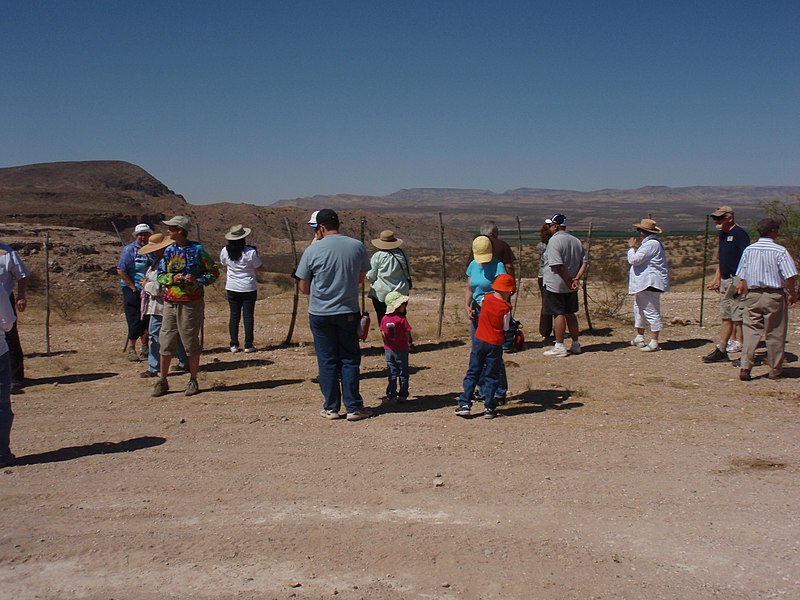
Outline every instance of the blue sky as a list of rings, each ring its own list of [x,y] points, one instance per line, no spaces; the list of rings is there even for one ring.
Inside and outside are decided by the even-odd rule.
[[[0,0],[0,166],[67,160],[121,159],[140,165],[192,203],[227,201],[265,204],[279,199],[322,194],[348,193],[381,195],[412,187],[480,188],[500,191],[524,186],[584,190],[662,185],[800,185],[800,1],[487,1],[287,1],[275,2]]]

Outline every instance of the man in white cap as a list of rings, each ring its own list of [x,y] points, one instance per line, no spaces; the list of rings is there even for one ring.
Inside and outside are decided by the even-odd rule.
[[[139,223],[134,230],[134,241],[123,247],[117,267],[117,273],[120,278],[120,285],[123,296],[123,304],[128,330],[128,354],[131,361],[147,360],[147,321],[141,318],[141,299],[142,281],[151,263],[151,257],[137,253],[147,243],[153,231],[149,224]],[[137,340],[141,340],[141,354],[137,355],[135,347]]]
[[[543,314],[554,316],[555,347],[544,352],[545,357],[565,357],[571,354],[580,354],[579,331],[576,314],[578,310],[578,289],[582,278],[588,266],[588,262],[580,240],[566,232],[566,215],[556,214],[544,222],[550,226],[553,234],[547,245],[546,254],[547,267],[543,273]],[[564,343],[567,328],[572,340],[571,346],[567,349]]]
[[[319,384],[324,399],[321,414],[326,419],[340,419],[341,403],[345,404],[347,421],[358,421],[370,416],[371,412],[365,408],[359,389],[359,376],[361,357],[357,330],[361,316],[359,308],[359,286],[364,280],[370,265],[366,249],[361,242],[339,233],[340,222],[337,213],[330,209],[321,209],[317,215],[317,224],[322,239],[304,251],[295,273],[300,291],[309,295],[309,317],[318,363]]]

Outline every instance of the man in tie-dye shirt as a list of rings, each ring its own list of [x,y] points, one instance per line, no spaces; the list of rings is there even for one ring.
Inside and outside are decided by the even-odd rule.
[[[187,396],[195,394],[199,391],[197,380],[201,350],[200,333],[204,317],[204,286],[212,284],[219,276],[219,269],[200,243],[188,241],[189,219],[184,216],[176,216],[164,223],[175,243],[167,247],[158,266],[157,281],[165,286],[163,320],[160,335],[160,375],[154,386],[153,397],[163,396],[170,389],[166,380],[171,360],[177,351],[177,343],[180,338],[188,356],[190,378],[185,392]]]

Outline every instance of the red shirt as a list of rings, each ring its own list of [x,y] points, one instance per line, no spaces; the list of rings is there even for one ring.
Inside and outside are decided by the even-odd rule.
[[[501,299],[492,292],[485,295],[481,309],[476,334],[476,338],[495,346],[502,346],[504,339],[504,332],[508,327],[508,319],[506,315],[510,316],[511,304]]]
[[[380,329],[383,334],[384,344],[384,349],[393,350],[409,350],[408,334],[411,330],[411,326],[404,315],[392,313],[384,316],[381,321],[380,325]],[[394,324],[393,333],[390,333],[390,329],[389,324]]]

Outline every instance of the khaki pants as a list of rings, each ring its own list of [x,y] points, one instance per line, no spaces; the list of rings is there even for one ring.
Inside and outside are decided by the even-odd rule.
[[[763,334],[767,350],[767,362],[770,367],[770,373],[777,374],[782,371],[788,324],[788,306],[785,293],[781,291],[759,291],[749,290],[745,298],[745,307],[743,323],[743,347],[741,359],[741,368],[749,371],[753,366],[756,349]]]

